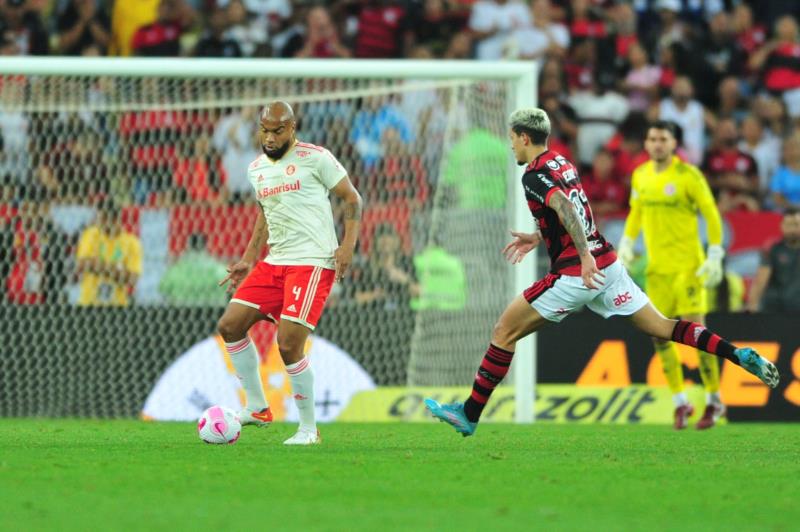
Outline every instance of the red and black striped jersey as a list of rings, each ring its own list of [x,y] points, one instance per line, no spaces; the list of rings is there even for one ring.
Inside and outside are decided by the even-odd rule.
[[[548,150],[541,154],[528,165],[522,178],[526,198],[530,211],[538,223],[551,261],[551,272],[566,275],[579,276],[581,271],[578,253],[573,240],[563,225],[556,211],[548,206],[552,195],[557,191],[563,192],[575,208],[582,222],[591,253],[595,257],[598,268],[603,269],[617,260],[613,248],[597,230],[593,215],[575,166],[565,158],[556,152]]]

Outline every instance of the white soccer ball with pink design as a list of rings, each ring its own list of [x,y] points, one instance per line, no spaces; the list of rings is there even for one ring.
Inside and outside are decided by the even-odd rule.
[[[202,415],[198,421],[198,432],[201,439],[205,442],[211,444],[233,444],[238,440],[241,430],[241,425],[240,420],[236,412],[229,408],[220,406],[213,406],[206,410]]]

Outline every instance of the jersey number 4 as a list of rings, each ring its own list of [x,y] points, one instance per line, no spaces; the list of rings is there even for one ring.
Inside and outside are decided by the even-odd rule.
[[[295,301],[299,300],[300,295],[302,290],[301,287],[297,286],[294,286],[292,289],[292,293],[293,293],[295,297]]]

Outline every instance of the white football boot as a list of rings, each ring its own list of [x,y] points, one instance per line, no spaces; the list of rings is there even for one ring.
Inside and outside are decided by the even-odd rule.
[[[295,435],[285,441],[283,445],[311,445],[320,444],[322,440],[318,429],[312,430],[300,428]]]
[[[269,407],[263,409],[259,411],[256,411],[246,407],[238,413],[242,427],[243,425],[254,425],[260,427],[266,427],[270,425],[273,420],[273,416]]]

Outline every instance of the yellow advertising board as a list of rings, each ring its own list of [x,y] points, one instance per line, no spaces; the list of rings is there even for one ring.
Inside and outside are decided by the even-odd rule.
[[[667,424],[672,423],[674,408],[670,391],[664,387],[652,387],[644,385],[632,385],[624,387],[593,387],[552,384],[539,384],[537,388],[535,407],[537,421],[560,423],[609,423],[624,424],[628,423]],[[471,389],[466,387],[384,387],[356,394],[336,420],[353,422],[432,421],[423,404],[424,398],[431,397],[441,402],[461,401],[470,394]],[[508,386],[496,389],[482,416],[481,422],[513,422],[515,405],[513,388]],[[686,389],[690,400],[696,407],[696,411],[702,411],[704,393],[701,387],[693,386]]]

